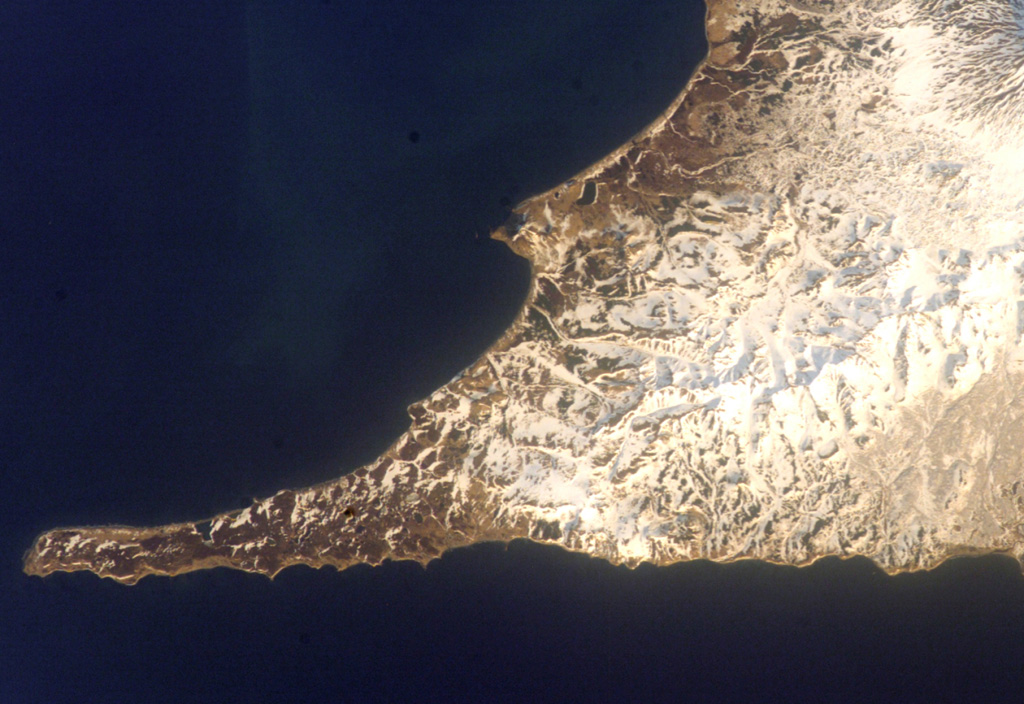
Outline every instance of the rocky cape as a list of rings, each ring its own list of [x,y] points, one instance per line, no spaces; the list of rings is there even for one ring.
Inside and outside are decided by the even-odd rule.
[[[412,426],[375,463],[308,490],[288,490],[208,521],[142,528],[111,526],[55,529],[39,536],[24,559],[27,574],[85,570],[123,582],[220,566],[272,575],[293,564],[346,566],[390,560],[431,561],[453,546],[526,537],[628,565],[750,558],[800,565],[827,555],[865,555],[890,572],[931,567],[954,555],[997,551],[1024,557],[1024,52],[1024,0],[707,0],[708,55],[675,103],[645,132],[569,182],[520,204],[497,236],[533,264],[531,291],[516,322],[476,363],[411,410]]]

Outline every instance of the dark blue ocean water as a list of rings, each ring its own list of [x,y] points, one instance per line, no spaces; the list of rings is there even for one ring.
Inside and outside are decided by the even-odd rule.
[[[826,561],[806,570],[698,563],[634,572],[526,542],[458,550],[424,569],[405,563],[337,572],[292,568],[273,581],[223,570],[145,581],[130,589],[82,574],[36,579],[20,574],[20,557],[38,531],[58,525],[101,523],[149,524],[205,517],[278,490],[328,479],[372,459],[405,428],[406,408],[468,365],[505,328],[526,293],[528,265],[482,235],[501,222],[509,205],[569,177],[639,131],[670,103],[704,52],[699,1],[425,1],[159,2],[6,0],[0,17],[0,703],[48,702],[770,701],[1015,701],[1024,661],[1024,582],[1015,563],[997,558],[956,561],[931,574],[887,579],[865,561]]]

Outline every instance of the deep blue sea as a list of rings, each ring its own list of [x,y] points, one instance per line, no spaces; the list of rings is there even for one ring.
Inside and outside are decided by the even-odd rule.
[[[457,550],[425,568],[404,563],[337,571],[291,568],[275,580],[219,569],[124,587],[83,573],[30,579],[20,572],[21,556],[37,532],[63,524],[151,524],[201,518],[248,504],[252,498],[329,479],[372,459],[406,428],[406,408],[470,364],[511,321],[527,291],[528,265],[485,236],[517,201],[565,180],[641,130],[673,100],[704,53],[700,0],[341,0],[239,1],[5,0],[0,6],[0,704],[104,702],[706,702],[1021,701],[1024,697],[1024,581],[1015,562],[1000,557],[955,561],[929,574],[886,578],[866,560],[827,560],[801,571],[756,563],[629,569],[525,542]]]

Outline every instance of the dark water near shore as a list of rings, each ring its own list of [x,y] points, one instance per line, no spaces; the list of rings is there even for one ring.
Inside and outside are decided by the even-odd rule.
[[[865,560],[825,561],[807,569],[698,563],[632,572],[581,556],[525,543],[458,550],[426,568],[401,563],[339,572],[291,568],[273,581],[221,570],[123,587],[82,574],[31,580],[20,573],[20,557],[38,531],[61,524],[155,523],[198,518],[245,505],[251,498],[328,479],[372,459],[406,427],[405,409],[473,361],[512,319],[527,289],[528,265],[482,235],[501,222],[510,204],[562,181],[632,136],[668,106],[703,53],[700,2],[421,2],[48,2],[13,0],[0,5],[0,679],[0,702],[325,701],[952,701],[975,694],[985,701],[1019,701],[1024,645],[1024,582],[1015,563],[997,558],[956,561],[926,575],[885,578]]]

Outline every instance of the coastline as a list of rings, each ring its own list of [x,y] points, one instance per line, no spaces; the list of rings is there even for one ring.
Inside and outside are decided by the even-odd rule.
[[[618,207],[653,208],[649,200],[678,198],[699,187],[706,173],[709,180],[730,157],[712,138],[680,132],[671,119],[689,120],[681,106],[692,97],[694,110],[725,100],[730,90],[696,80],[710,56],[733,36],[723,32],[720,43],[709,40],[709,52],[671,107],[631,140],[572,179],[572,191],[560,186],[522,202],[513,213],[515,232],[499,229],[493,234],[531,262],[529,294],[510,328],[474,363],[445,386],[409,408],[414,425],[377,460],[339,479],[304,489],[282,491],[245,509],[216,515],[205,539],[195,524],[184,523],[124,533],[103,527],[55,530],[37,537],[25,569],[40,572],[66,565],[89,568],[128,582],[149,572],[174,574],[208,565],[230,565],[246,571],[278,572],[290,564],[349,566],[358,563],[378,564],[385,559],[428,562],[455,546],[496,539],[531,538],[631,566],[707,558],[725,562],[755,558],[771,563],[806,565],[823,556],[857,554],[869,556],[888,572],[932,568],[956,555],[1007,552],[996,537],[985,544],[968,544],[951,537],[897,559],[875,535],[871,544],[801,547],[791,553],[787,545],[723,547],[683,538],[679,545],[652,542],[647,548],[618,544],[599,531],[581,537],[574,531],[581,515],[561,517],[562,509],[528,499],[510,507],[500,498],[503,488],[516,480],[515,476],[489,478],[461,472],[470,457],[483,457],[470,446],[467,429],[490,421],[492,433],[506,433],[506,423],[493,420],[505,412],[509,392],[504,388],[502,367],[491,357],[514,353],[520,344],[532,360],[534,341],[566,341],[544,309],[565,304],[559,288],[540,290],[539,270],[551,275],[580,231],[601,232],[593,223],[610,223],[611,205],[589,208],[597,193],[619,199]],[[684,536],[708,530],[709,518],[695,507],[665,529]],[[864,497],[851,498],[851,522],[865,520],[858,505],[886,489],[864,483]],[[602,394],[570,372],[560,374],[598,398]],[[671,167],[649,168],[645,161],[663,159],[666,153],[675,157]],[[562,230],[553,238],[540,226],[561,220]],[[739,84],[750,78],[741,65],[730,79]],[[574,205],[585,199],[587,185],[593,190],[585,213]],[[817,453],[823,462],[836,453],[834,449]],[[723,5],[711,5],[705,23],[710,26],[712,13]],[[788,27],[796,20],[781,18],[776,24]],[[30,566],[29,561],[50,563],[51,567]],[[607,228],[592,239],[609,236]]]

